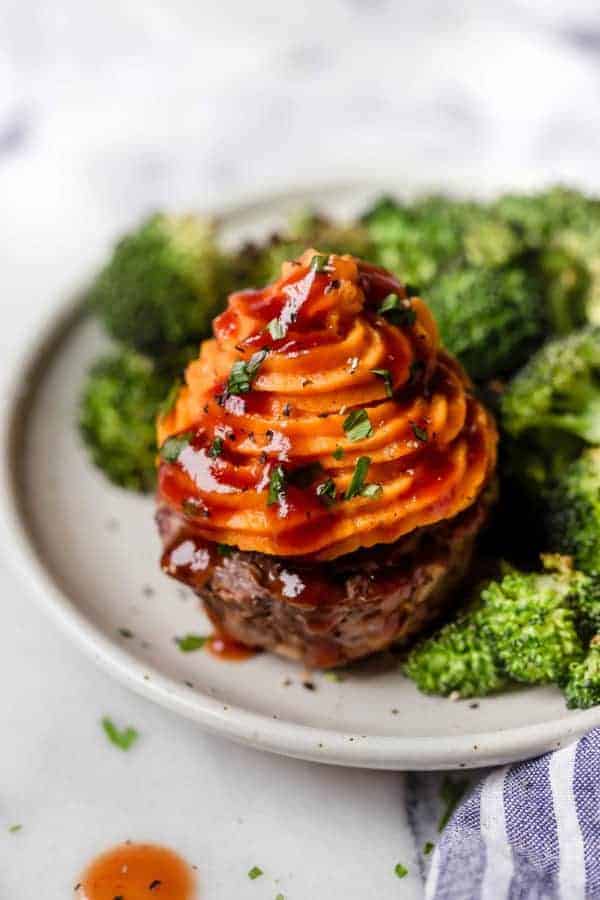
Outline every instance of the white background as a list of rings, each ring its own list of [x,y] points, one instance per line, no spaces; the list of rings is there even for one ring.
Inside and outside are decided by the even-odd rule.
[[[600,180],[600,9],[596,2],[527,0],[472,2],[349,0],[184,2],[0,0],[0,377],[4,379],[23,346],[64,295],[99,261],[112,238],[150,209],[216,206],[225,199],[318,179],[391,172],[439,183],[456,168],[472,173],[473,180],[509,184],[526,178],[571,180],[596,188]],[[60,900],[71,896],[79,867],[97,851],[126,838],[161,841],[175,847],[200,868],[203,899],[272,898],[280,890],[288,900],[354,900],[421,897],[404,807],[401,775],[337,770],[260,755],[225,743],[123,691],[64,641],[2,565],[0,649],[0,897],[9,900]],[[104,714],[137,727],[143,737],[129,754],[121,753],[105,741],[97,721]],[[411,876],[400,883],[392,873],[397,860],[411,867]],[[266,871],[263,878],[251,883],[244,873],[256,863]],[[6,831],[12,823],[23,823],[18,835]]]

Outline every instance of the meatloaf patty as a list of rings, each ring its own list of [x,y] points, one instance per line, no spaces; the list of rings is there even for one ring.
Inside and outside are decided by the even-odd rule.
[[[162,566],[166,572],[193,588],[202,600],[206,611],[218,630],[251,647],[264,648],[314,667],[331,669],[396,644],[404,644],[442,615],[452,602],[452,593],[468,569],[476,537],[486,518],[493,490],[489,488],[473,506],[453,519],[417,531],[395,543],[356,552],[327,563],[317,563],[226,549],[227,555],[220,555],[218,547],[195,537],[186,520],[164,505],[158,510],[157,519],[165,547]]]

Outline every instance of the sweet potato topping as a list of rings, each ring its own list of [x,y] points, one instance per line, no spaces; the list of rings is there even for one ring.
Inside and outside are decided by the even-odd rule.
[[[471,393],[471,385],[459,364],[440,349],[435,322],[422,298],[408,296],[406,288],[384,270],[348,256],[327,256],[308,249],[299,260],[283,264],[281,279],[263,289],[238,292],[230,297],[228,307],[214,322],[214,338],[202,343],[199,359],[191,363],[173,409],[157,423],[160,453],[159,494],[162,501],[186,516],[200,535],[211,541],[268,554],[328,559],[379,543],[390,543],[419,527],[451,518],[474,502],[488,482],[495,465],[497,435],[492,418]]]

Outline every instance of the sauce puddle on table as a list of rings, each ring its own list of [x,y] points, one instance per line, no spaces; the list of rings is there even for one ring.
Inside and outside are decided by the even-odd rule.
[[[157,845],[126,842],[99,855],[88,865],[75,889],[75,897],[81,900],[193,900],[197,897],[195,876],[189,865],[179,856],[168,848]]]

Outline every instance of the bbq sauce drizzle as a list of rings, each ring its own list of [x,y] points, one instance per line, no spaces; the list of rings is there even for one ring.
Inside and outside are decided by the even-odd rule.
[[[433,429],[426,404],[433,395],[450,410],[464,404],[461,437],[466,438],[468,463],[487,470],[480,480],[479,490],[493,466],[494,438],[485,434],[489,421],[471,396],[465,379],[458,366],[441,353],[418,317],[419,301],[412,301],[402,283],[380,268],[346,258],[313,253],[288,267],[287,275],[273,286],[234,294],[228,307],[215,322],[215,336],[222,345],[235,345],[235,355],[227,376],[216,378],[206,392],[204,405],[193,425],[173,434],[174,418],[162,427],[170,436],[162,443],[158,496],[211,543],[211,538],[228,542],[220,521],[244,506],[250,494],[262,496],[261,512],[275,535],[286,521],[290,523],[281,551],[310,556],[313,548],[325,545],[339,513],[339,505],[357,498],[376,507],[385,488],[378,484],[377,472],[412,473],[414,496],[429,495],[436,484],[452,483],[452,460]],[[316,415],[333,448],[328,452],[305,456],[290,436],[297,412],[289,398],[264,389],[260,381],[271,357],[309,363],[301,385],[309,398],[317,373],[310,370],[311,352],[334,350],[353,328],[358,310],[344,310],[348,281],[353,283],[361,294],[360,317],[384,345],[385,369],[372,369],[367,386],[370,398],[363,408],[325,410]],[[373,464],[361,441],[378,431],[378,407],[393,404],[404,424],[402,456],[389,462],[380,458]],[[451,488],[437,498],[437,518],[443,518],[445,505],[451,506],[457,490]],[[350,387],[360,359],[349,357],[347,382]],[[259,433],[252,423],[263,419],[277,425]],[[328,421],[341,419],[343,431],[332,436]],[[354,412],[354,426],[345,424]],[[164,564],[167,571],[174,566],[168,559]],[[345,491],[335,485],[345,479]]]

